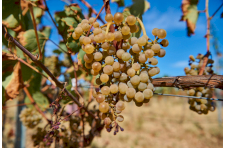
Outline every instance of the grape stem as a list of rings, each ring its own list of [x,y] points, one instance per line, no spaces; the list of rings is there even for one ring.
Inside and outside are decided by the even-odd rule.
[[[136,18],[142,29],[143,33],[143,35],[146,35],[147,36],[145,28],[142,21],[137,17]]]
[[[106,34],[108,34],[110,26],[115,23],[111,22],[108,22],[110,23],[107,23]]]

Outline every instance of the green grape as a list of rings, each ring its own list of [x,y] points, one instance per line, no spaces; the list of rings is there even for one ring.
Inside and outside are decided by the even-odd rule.
[[[130,32],[130,28],[129,27],[125,25],[125,26],[122,27],[121,31],[123,35],[128,35]]]
[[[148,82],[149,78],[148,74],[145,72],[140,72],[142,73],[138,76],[140,77],[140,81],[144,83]]]
[[[136,75],[134,76],[130,79],[130,81],[132,85],[138,85],[140,82],[140,77]]]
[[[122,122],[124,121],[124,117],[122,115],[118,115],[116,119],[117,121]]]
[[[167,39],[163,39],[160,43],[163,47],[167,47],[169,45],[169,41]]]
[[[132,68],[136,71],[140,70],[141,67],[140,64],[136,63],[135,62],[132,66]]]
[[[107,56],[105,59],[105,64],[108,65],[113,65],[114,61],[114,58],[111,56]]]
[[[135,74],[135,70],[132,68],[128,69],[127,72],[128,76],[133,77]]]
[[[161,48],[159,44],[154,44],[155,45],[152,45],[151,49],[155,52],[153,53],[158,53],[159,52]]]
[[[93,26],[94,28],[98,28],[100,26],[98,22],[94,22]]]
[[[112,66],[113,66],[113,71],[117,71],[116,72],[120,70],[120,63],[116,62],[114,62]]]
[[[160,69],[157,67],[155,67],[157,71],[157,75],[158,74],[160,73]]]
[[[114,33],[108,32],[110,33],[106,34],[106,40],[108,41],[112,41],[116,38],[115,37]]]
[[[94,34],[92,34],[88,37],[91,39],[91,42],[94,42]]]
[[[151,77],[157,74],[158,70],[155,68],[150,68],[148,72],[149,76]]]
[[[79,39],[80,35],[76,34],[74,31],[72,34],[72,38],[76,40]]]
[[[137,30],[139,30],[138,26],[136,25],[129,25],[130,29],[130,32],[133,33],[137,32]]]
[[[143,102],[144,98],[144,97],[143,93],[139,92],[138,91],[135,95],[135,100],[138,102]]]
[[[189,58],[191,61],[195,62],[195,59],[193,55],[190,55]]]
[[[137,44],[140,46],[145,46],[148,40],[143,36],[141,37],[137,40]]]
[[[83,30],[84,31],[89,31],[89,30],[91,26],[87,23],[83,23],[81,27]]]
[[[93,54],[85,54],[84,57],[84,61],[87,63],[91,63],[93,60],[94,59]]]
[[[92,65],[92,69],[97,72],[99,72],[101,69],[102,65],[98,62],[94,62]]]
[[[94,98],[96,98],[98,94],[97,93],[95,89],[92,89],[92,94]]]
[[[91,69],[91,74],[94,76],[98,75],[99,72],[97,71],[93,71],[95,70]],[[100,85],[102,83],[98,84]],[[100,81],[100,79],[98,80]]]
[[[94,36],[94,40],[96,43],[100,43],[99,36],[97,35]]]
[[[196,95],[198,97],[202,97],[202,93],[201,92],[197,92]]]
[[[191,69],[199,68],[198,67],[198,65],[196,65],[192,63],[191,65]]]
[[[149,58],[149,63],[152,65],[157,65],[158,64],[158,60],[156,58],[152,57],[153,58]]]
[[[160,49],[160,50],[157,54],[158,57],[164,57],[166,53],[167,52],[163,49]]]
[[[110,91],[109,87],[107,86],[103,86],[101,89],[101,93],[104,95],[109,95]]]
[[[141,46],[138,46],[138,44],[134,44],[132,47],[132,51],[137,54],[140,52],[141,52],[142,48]]]
[[[124,83],[120,83],[119,86],[119,91],[121,94],[125,94],[128,88],[128,86]]]
[[[85,66],[87,69],[91,69],[92,67],[92,63],[86,63],[85,61]]]
[[[125,82],[127,79],[127,74],[126,73],[122,73],[120,76],[119,80],[122,82]]]
[[[100,52],[95,52],[94,55],[94,60],[99,61],[101,61],[103,57],[102,53]]]
[[[121,111],[125,109],[125,105],[123,101],[118,101],[116,104],[116,109]]]
[[[187,94],[190,96],[194,96],[195,94],[195,90],[193,89],[191,89],[187,91]]]
[[[146,56],[144,55],[146,54],[140,54],[139,57],[139,62],[141,63],[145,63],[147,60]]]
[[[96,100],[98,103],[102,103],[105,99],[105,95],[101,94],[99,94],[96,96]]]
[[[108,54],[110,55],[114,55],[116,53],[116,49],[112,44],[107,51]]]
[[[190,70],[188,67],[185,67],[184,70],[186,74],[188,74]]]
[[[117,85],[116,84],[112,84],[110,87],[110,91],[112,94],[116,94],[117,93],[119,89]]]
[[[86,23],[90,22],[86,19],[83,19],[81,22],[82,26],[85,22]]]
[[[129,88],[137,88],[137,85],[131,85],[133,84],[129,81],[128,80],[127,85]]]
[[[114,15],[114,18],[113,19],[116,24],[119,24],[123,21],[124,17],[122,13],[118,12]]]
[[[94,36],[95,35],[99,35],[98,34],[102,33],[102,29],[100,28],[95,28],[93,31]]]
[[[128,61],[132,58],[131,57],[130,53],[125,52],[125,53],[122,54],[122,60],[124,61]]]
[[[148,83],[147,88],[148,89],[152,89],[150,90],[155,91],[154,85],[152,83]]]
[[[122,49],[126,51],[126,50],[130,48],[130,45],[127,43],[123,43],[122,45]]]
[[[118,49],[120,50],[117,50],[116,55],[119,59],[122,59],[122,55],[126,52],[122,49]]]
[[[136,90],[133,88],[128,88],[126,92],[126,96],[129,98],[134,98],[136,93]]]
[[[113,72],[114,79],[115,78],[119,78],[120,76],[120,72]]]
[[[84,34],[83,33],[83,29],[80,27],[76,27],[74,32],[78,35]]]
[[[152,49],[148,49],[143,53],[145,53],[145,57],[148,58],[152,58],[154,55],[154,51]]]
[[[101,43],[105,41],[105,34],[101,33],[99,35],[98,33],[99,41],[100,43],[101,41]]]
[[[100,79],[102,83],[104,83],[108,82],[109,78],[110,77],[106,74],[101,74]]]
[[[104,123],[106,126],[111,124],[112,121],[111,120],[109,117],[107,117],[104,119]]]
[[[147,44],[144,46],[144,50],[146,50],[151,49],[152,45],[151,44]]]
[[[92,17],[90,19],[89,17],[88,23],[91,24],[96,20],[94,19],[96,18]]]
[[[85,44],[84,51],[88,54],[90,54],[94,52],[95,47],[93,45],[89,44],[87,44],[86,46]]]
[[[157,33],[158,38],[162,39],[166,37],[167,34],[165,30],[163,29],[159,29],[158,28]]]
[[[122,35],[124,40],[126,40],[130,38],[131,37],[131,33],[127,34],[129,35]]]
[[[85,37],[86,36],[81,36],[79,40],[80,44],[82,45],[83,44],[83,40]]]
[[[138,90],[140,91],[144,91],[147,87],[147,84],[142,82],[140,82],[138,86]]]
[[[101,45],[101,46],[104,50],[108,50],[110,46],[109,43],[106,42]]]
[[[143,92],[143,94],[145,99],[150,99],[153,95],[153,93],[151,89],[145,89]]]
[[[114,34],[115,37],[114,40],[119,41],[121,41],[123,37],[121,32],[119,31],[115,31]]]
[[[90,44],[91,43],[91,39],[88,37],[84,37],[83,41],[82,41],[84,45]]]
[[[135,25],[136,21],[136,17],[132,15],[128,15],[130,16],[127,16],[126,21],[128,24],[129,25]]]
[[[138,40],[136,37],[131,37],[129,40],[129,43],[132,47],[135,43],[136,45]]]
[[[99,104],[99,111],[101,111],[103,113],[107,113],[109,110],[109,104],[105,102],[103,102]]]
[[[207,64],[213,64],[214,62],[214,60],[210,59],[208,59]]]
[[[113,67],[111,65],[107,65],[103,68],[103,72],[108,75],[111,75],[113,72]]]
[[[125,72],[127,68],[126,65],[125,61],[124,63],[120,63],[120,71]]]
[[[155,36],[157,36],[157,33],[159,29],[158,28],[154,28],[152,31],[152,34]]]
[[[77,27],[81,27],[82,25],[80,22],[77,26]]]
[[[111,14],[106,14],[105,18],[106,22],[112,22],[113,20],[113,15]]]

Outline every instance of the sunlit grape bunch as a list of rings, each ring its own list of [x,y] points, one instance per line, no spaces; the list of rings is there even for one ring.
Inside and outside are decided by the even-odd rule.
[[[215,103],[211,100],[201,99],[191,98],[187,101],[190,105],[190,109],[198,113],[199,114],[208,114],[208,111],[214,111],[215,109]],[[190,55],[189,58],[189,62],[190,68],[186,67],[185,66],[184,72],[185,70],[186,75],[198,75],[199,73],[199,71],[203,64],[203,59],[204,55],[200,54],[199,53],[195,59],[193,55]],[[212,98],[213,90],[214,89],[210,88],[199,87],[197,88],[193,88],[187,91],[187,95],[192,96],[201,97]],[[203,73],[203,75],[206,75],[213,74],[213,70],[212,69],[214,61],[212,59],[208,59],[208,62]]]
[[[27,109],[22,110],[19,116],[21,121],[23,124],[25,126],[29,128],[33,128],[38,125],[41,121],[42,117],[36,110],[29,108],[25,108]]]
[[[94,89],[93,96],[99,104],[99,109],[102,113],[102,118],[109,132],[112,127],[115,127],[115,134],[120,128],[116,122],[122,122],[125,118],[120,114],[125,108],[125,102],[134,101],[137,106],[142,106],[143,103],[147,103],[153,95],[155,89],[152,83],[152,77],[158,74],[161,70],[157,67],[158,61],[157,57],[163,58],[167,52],[161,47],[167,47],[169,44],[168,40],[164,39],[167,34],[165,30],[154,28],[151,33],[156,37],[152,41],[147,35],[142,21],[138,18],[132,15],[130,15],[125,18],[122,13],[117,12],[114,16],[108,13],[105,17],[107,24],[100,26],[98,22],[94,22],[95,18],[85,19],[74,29],[72,36],[75,40],[79,40],[83,50],[86,53],[83,58],[85,62],[85,67],[90,70],[90,73],[96,77],[96,84],[100,86],[100,91],[96,92]],[[143,36],[138,38],[133,35],[139,31],[138,22],[143,32]],[[115,31],[110,30],[110,26],[114,25]],[[88,33],[92,25],[94,28]]]

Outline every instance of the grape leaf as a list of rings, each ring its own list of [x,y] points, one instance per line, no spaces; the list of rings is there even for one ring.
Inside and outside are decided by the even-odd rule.
[[[70,36],[67,40],[66,46],[68,46],[66,47],[72,51],[72,52],[77,53],[81,50],[81,48],[79,40],[75,40],[71,37]]]
[[[194,34],[196,26],[196,21],[197,23],[199,13],[197,9],[198,0],[183,0],[182,3],[181,9],[182,9],[183,14],[180,20],[181,21],[186,21],[187,29],[187,35],[190,36],[193,34]]]
[[[42,111],[43,111],[49,107],[49,102],[46,96],[44,96],[41,92],[37,91],[38,92],[32,93],[32,97],[35,101],[36,103]],[[25,100],[24,102],[28,104],[29,103],[31,103],[30,99],[26,96]],[[33,105],[26,105],[30,108],[32,108],[35,106]]]
[[[36,40],[35,31],[33,29],[29,29],[31,30],[28,30],[24,32],[20,32],[18,36],[20,42],[25,48],[31,52],[36,51],[38,48]],[[41,49],[43,48],[46,38],[39,30],[38,33],[39,41]]]
[[[124,1],[125,0],[112,0],[112,2],[116,2],[119,7],[121,7],[125,6]]]
[[[68,26],[76,27],[78,23],[77,22],[73,17],[67,17],[60,19]]]

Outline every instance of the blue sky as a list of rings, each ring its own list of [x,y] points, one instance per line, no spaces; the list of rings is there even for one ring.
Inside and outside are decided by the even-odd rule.
[[[190,54],[195,56],[199,53],[206,54],[206,38],[204,38],[206,31],[206,18],[205,13],[200,13],[197,23],[195,35],[188,37],[186,31],[186,23],[179,21],[182,15],[181,9],[180,8],[181,4],[181,0],[172,0],[174,1],[162,0],[158,1],[148,0],[150,3],[150,8],[143,16],[143,22],[146,28],[147,34],[150,38],[153,38],[151,32],[153,28],[164,28],[167,32],[167,37],[165,38],[169,40],[169,46],[165,48],[166,52],[166,56],[162,58],[158,58],[158,65],[161,71],[158,76],[168,75],[171,76],[181,76],[185,74],[183,70],[185,66],[188,66],[188,58]],[[221,8],[211,21],[211,24],[215,27],[216,35],[219,40],[219,49],[222,53],[223,49],[223,19],[219,17],[222,12],[223,8]],[[54,17],[54,12],[63,10],[66,3],[60,0],[47,0],[50,12]],[[50,38],[57,43],[61,39],[59,35],[57,35],[57,31],[50,19],[47,13],[46,13],[42,20],[43,25],[52,26],[52,33]],[[212,1],[209,1],[209,15],[211,16],[215,11],[219,7],[223,1],[221,0],[216,0]],[[100,10],[103,4],[102,0],[95,1],[88,0],[86,1],[95,8],[97,12]],[[58,48],[55,45],[48,41],[46,50],[46,56],[51,55],[53,50]],[[84,15],[88,13],[88,8],[78,0],[74,0],[73,2],[78,3],[83,11]],[[205,8],[205,0],[199,0],[198,9],[203,11]],[[110,5],[112,14],[115,14],[117,9],[117,4],[111,3]],[[212,53],[213,58],[216,62],[216,57],[215,52],[212,46],[210,46],[210,50]],[[132,0],[125,0],[125,5],[128,6],[132,4]],[[104,9],[100,16],[104,19],[105,13]],[[123,7],[118,9],[121,13],[124,8]],[[218,72],[222,75],[222,70]]]

